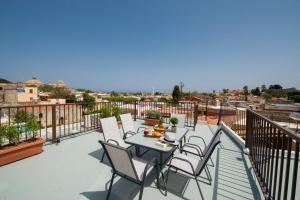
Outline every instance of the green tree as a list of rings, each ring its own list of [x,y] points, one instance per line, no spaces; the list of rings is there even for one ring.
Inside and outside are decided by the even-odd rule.
[[[249,92],[248,91],[248,87],[246,84],[243,88],[243,93],[245,97],[245,101],[249,100],[248,99]]]
[[[261,94],[259,87],[255,87],[257,88],[251,90],[251,94],[252,94],[256,96],[260,96]]]
[[[265,92],[267,89],[265,84],[264,83],[261,87],[261,92]]]
[[[111,91],[110,96],[113,97],[118,97],[119,95],[119,93],[115,91]]]
[[[180,87],[177,85],[175,85],[172,93],[173,102],[176,103],[178,103],[181,97]]]
[[[269,90],[281,90],[284,88],[282,86],[278,84],[273,84],[275,85],[270,85],[269,88]]]
[[[82,95],[83,99],[83,107],[88,109],[89,111],[92,110],[95,105],[95,98],[91,96],[86,92]]]
[[[263,93],[262,97],[267,100],[271,99],[272,97],[272,95],[268,93]]]
[[[182,80],[179,84],[180,86],[180,92],[183,93],[184,82],[183,84]]]

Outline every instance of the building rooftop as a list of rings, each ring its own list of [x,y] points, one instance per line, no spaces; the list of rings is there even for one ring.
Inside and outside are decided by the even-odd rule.
[[[108,183],[111,177],[111,167],[106,159],[102,164],[100,160],[103,151],[98,141],[103,139],[102,133],[94,131],[79,134],[63,140],[57,145],[44,145],[44,153],[7,165],[0,168],[0,199],[13,199],[32,200],[37,199],[50,200],[83,199],[88,200],[105,199],[108,188]],[[261,193],[247,155],[243,153],[241,147],[227,134],[222,135],[221,139],[222,145],[217,148],[212,156],[215,167],[208,165],[213,180],[210,186],[203,172],[199,178],[201,189],[204,195],[205,199],[243,199],[247,200],[256,199],[261,199]],[[157,189],[154,182],[155,176],[147,181],[142,199],[200,199],[200,195],[195,181],[187,175],[179,172],[170,174],[167,187],[168,193],[166,197]],[[135,184],[118,177],[114,182],[111,195],[111,199],[137,199],[139,194],[139,187]],[[191,128],[188,135],[201,135],[208,143],[211,138],[216,127],[203,123],[198,123],[194,132]],[[155,156],[157,156],[155,152],[150,151],[143,156],[143,159],[150,159]],[[144,121],[138,120],[135,125],[138,126]],[[166,172],[165,168],[162,172]]]

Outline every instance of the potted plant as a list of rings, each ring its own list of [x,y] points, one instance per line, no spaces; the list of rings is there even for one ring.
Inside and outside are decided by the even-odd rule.
[[[103,118],[112,117],[112,116],[116,117],[118,124],[119,129],[122,125],[120,119],[120,115],[122,114],[122,110],[119,106],[115,105],[110,106],[106,105],[107,106],[103,106],[100,110],[100,114],[101,118]]]
[[[176,125],[178,124],[178,118],[174,117],[173,116],[170,120],[171,125],[172,123],[171,131],[175,133],[176,133],[177,129]]]
[[[161,112],[160,111],[150,110],[146,112],[146,116],[144,120],[145,120],[145,124],[150,126],[154,126],[160,123],[161,116]]]
[[[36,117],[32,114],[25,113],[26,115],[26,117],[24,113],[18,115],[14,122],[18,122],[18,124],[14,123],[10,125],[4,125],[0,126],[0,166],[4,165],[38,154],[42,152],[43,144],[46,140],[38,137],[37,136],[37,132],[41,127],[41,126]],[[26,136],[26,140],[20,140],[23,135],[22,131],[25,127],[28,138]],[[21,122],[25,124],[20,127],[19,123]],[[19,117],[22,116],[22,120],[21,121]],[[3,145],[6,141],[7,144]]]

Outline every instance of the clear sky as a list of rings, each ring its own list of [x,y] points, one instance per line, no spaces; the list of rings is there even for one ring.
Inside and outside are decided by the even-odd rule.
[[[80,87],[106,91],[110,90],[125,91],[151,91],[153,86],[158,91],[172,91],[173,85],[181,81],[185,83],[185,90],[211,91],[226,88],[241,88],[246,84],[250,88],[264,84],[268,85],[276,83],[281,84],[285,87],[295,87],[300,88],[300,0],[267,1],[263,0],[212,0],[206,1],[194,0],[70,0],[0,0],[0,76],[16,82],[30,79],[33,74],[45,82],[62,79],[70,86],[75,88]]]

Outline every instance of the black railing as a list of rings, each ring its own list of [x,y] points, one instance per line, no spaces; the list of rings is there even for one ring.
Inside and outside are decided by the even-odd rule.
[[[247,110],[246,125],[246,147],[249,148],[249,156],[256,175],[257,176],[266,199],[289,199],[294,200],[296,197],[297,188],[299,190],[300,186],[297,182],[297,174],[299,170],[298,166],[299,162],[299,150],[300,136],[288,129],[282,127],[265,117],[251,110]]]
[[[93,130],[101,128],[100,118],[106,115],[110,115],[114,112],[125,113],[131,113],[134,119],[145,119],[147,111],[152,110],[160,111],[162,114],[162,118],[165,123],[169,123],[171,113],[178,113],[186,115],[186,125],[192,127],[196,125],[198,120],[198,105],[193,103],[178,103],[176,105],[164,102],[150,102],[136,101],[131,103],[119,102],[100,102],[88,105],[80,103],[72,104],[39,105],[22,106],[0,107],[1,116],[0,121],[0,126],[16,126],[20,132],[19,142],[28,139],[30,130],[26,129],[26,123],[16,123],[16,114],[21,111],[34,115],[40,126],[39,130],[36,131],[37,135],[51,142],[56,143],[58,139],[75,134]],[[6,145],[10,143],[6,138],[2,145]]]

